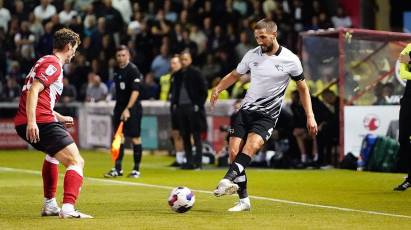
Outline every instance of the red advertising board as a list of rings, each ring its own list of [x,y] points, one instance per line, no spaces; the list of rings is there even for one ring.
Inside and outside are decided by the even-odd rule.
[[[0,149],[24,149],[28,147],[28,144],[22,139],[18,136],[15,130],[14,123],[13,119],[0,119]],[[78,130],[77,119],[75,119],[75,124],[72,128],[68,128],[69,133],[71,134],[76,143],[78,143]]]

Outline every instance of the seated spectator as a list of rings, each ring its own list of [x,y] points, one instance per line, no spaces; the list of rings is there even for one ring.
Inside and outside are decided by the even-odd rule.
[[[107,86],[103,83],[102,84],[100,76],[92,72],[88,75],[89,80],[89,84],[88,84],[86,92],[86,101],[89,102],[97,102],[106,100],[107,94],[108,94],[108,90]]]
[[[77,91],[74,85],[70,84],[69,79],[67,78],[63,78],[63,91],[61,95],[61,101],[64,103],[69,103],[75,101],[77,97]]]
[[[144,79],[144,83],[142,84],[141,97],[139,97],[143,100],[154,100],[158,99],[159,92],[160,88],[158,84],[155,82],[153,73],[149,72],[150,73],[147,73]]]
[[[41,19],[43,21],[50,19],[51,17],[57,13],[55,6],[50,3],[50,0],[41,0],[39,5],[34,9],[34,13],[36,17]]]
[[[154,75],[154,78],[156,82],[159,82],[160,77],[168,72],[170,67],[169,63],[168,46],[169,45],[163,44],[160,49],[160,54],[157,55],[154,59],[151,65],[151,70]]]
[[[1,94],[1,98],[5,101],[15,102],[18,101],[21,91],[20,87],[17,82],[15,78],[7,78],[5,87],[3,87],[3,90]]]
[[[345,11],[344,10],[340,5],[337,9],[337,11],[336,15],[331,18],[331,20],[333,24],[334,28],[349,28],[352,26],[352,22],[350,17],[346,15]]]
[[[63,11],[60,12],[58,16],[59,16],[60,23],[66,25],[66,26],[69,25],[70,22],[73,17],[77,16],[77,11],[72,10],[72,6],[73,2],[69,1],[66,0],[64,3],[64,7]]]

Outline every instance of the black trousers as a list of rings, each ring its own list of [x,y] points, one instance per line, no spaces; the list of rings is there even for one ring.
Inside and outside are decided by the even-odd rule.
[[[176,108],[176,112],[178,123],[178,128],[183,140],[184,148],[187,161],[187,164],[194,164],[201,167],[202,157],[202,151],[201,134],[200,136],[202,126],[201,111],[198,106],[188,105],[181,105]],[[193,137],[194,143],[196,150],[195,156],[193,156],[191,140],[191,136]]]
[[[400,147],[399,151],[400,159],[400,167],[403,171],[404,169],[408,171],[408,177],[411,178],[411,98],[403,97],[400,102],[401,108],[400,106],[399,123],[399,139]]]

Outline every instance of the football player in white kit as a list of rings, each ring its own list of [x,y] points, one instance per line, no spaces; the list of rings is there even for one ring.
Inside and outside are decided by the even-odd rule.
[[[245,169],[249,164],[253,155],[259,150],[270,137],[276,124],[280,111],[285,92],[290,80],[296,81],[301,101],[304,108],[307,120],[307,128],[310,135],[315,136],[318,130],[314,116],[311,103],[310,94],[304,78],[302,66],[298,57],[288,49],[279,45],[277,38],[277,26],[275,22],[266,19],[262,19],[256,23],[254,30],[255,38],[259,46],[250,50],[245,54],[235,70],[226,75],[218,85],[213,89],[210,101],[213,107],[217,100],[219,93],[235,83],[240,77],[240,76],[249,72],[251,77],[251,83],[239,110],[237,113],[230,131],[229,150],[231,165],[225,176],[219,183],[214,192],[215,196],[231,195],[237,192],[239,196],[240,200],[235,206],[229,209],[229,211],[248,211],[251,207],[250,200],[247,193],[247,180]]]

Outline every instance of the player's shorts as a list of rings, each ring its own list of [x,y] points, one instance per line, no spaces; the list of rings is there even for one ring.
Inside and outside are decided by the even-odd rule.
[[[63,124],[59,122],[53,122],[49,123],[37,124],[39,129],[40,141],[36,143],[32,143],[27,140],[26,135],[26,129],[27,125],[20,125],[15,127],[18,135],[27,142],[31,145],[37,150],[44,152],[50,156],[54,156],[58,152],[74,142],[73,138],[71,136]]]
[[[140,137],[141,133],[142,108],[141,104],[138,104],[129,109],[130,113],[130,116],[124,124],[124,130],[123,128],[124,136],[129,137],[135,138]],[[113,121],[113,132],[115,132],[120,122],[121,115],[124,110],[125,109],[116,109],[114,110]]]
[[[254,111],[243,110],[239,110],[233,118],[234,120],[231,128],[229,131],[231,137],[238,137],[246,141],[248,133],[255,133],[262,137],[265,142],[270,138],[276,124],[276,120],[272,118],[267,115]]]

